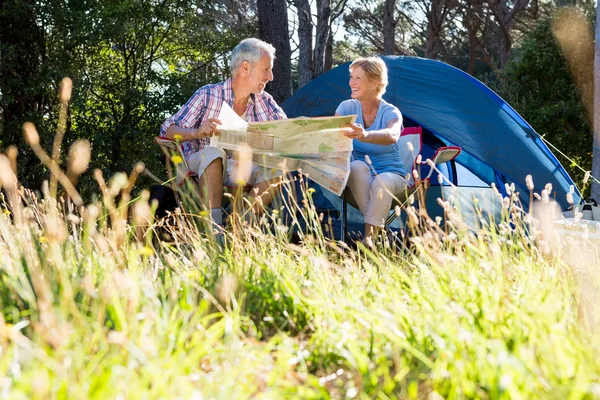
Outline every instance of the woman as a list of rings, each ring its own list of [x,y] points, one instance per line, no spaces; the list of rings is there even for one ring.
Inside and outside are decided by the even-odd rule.
[[[356,59],[350,66],[350,77],[351,99],[341,103],[336,110],[336,115],[357,115],[356,123],[350,126],[352,131],[345,134],[354,140],[350,174],[347,186],[350,190],[354,202],[365,217],[365,238],[376,236],[384,225],[391,206],[393,197],[403,192],[407,188],[406,169],[401,159],[397,143],[402,129],[402,116],[398,108],[381,99],[388,83],[387,68],[384,62],[378,57],[369,57]]]

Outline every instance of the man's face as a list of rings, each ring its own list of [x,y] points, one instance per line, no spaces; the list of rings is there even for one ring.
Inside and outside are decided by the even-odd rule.
[[[269,54],[264,53],[255,64],[250,65],[250,69],[248,77],[248,81],[251,89],[251,93],[258,94],[262,94],[265,88],[267,83],[273,80],[273,74],[272,70],[273,66],[273,60]]]

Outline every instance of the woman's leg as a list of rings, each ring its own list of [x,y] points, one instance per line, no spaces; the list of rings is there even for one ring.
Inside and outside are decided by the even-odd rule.
[[[389,213],[392,202],[394,196],[401,193],[407,187],[407,180],[399,174],[391,173],[383,173],[376,176],[370,187],[370,198],[364,213],[365,217],[365,236],[374,236],[378,234],[381,228],[385,226],[385,221]]]
[[[356,204],[363,215],[365,215],[370,197],[370,188],[373,180],[369,166],[365,163],[361,161],[352,161],[350,167],[350,174],[348,180],[347,185],[350,190]]]

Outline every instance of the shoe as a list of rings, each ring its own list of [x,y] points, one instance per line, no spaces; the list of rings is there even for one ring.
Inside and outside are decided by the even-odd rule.
[[[361,242],[364,246],[372,251],[376,250],[376,248],[375,244],[373,240],[369,235],[361,240]]]
[[[219,247],[221,250],[225,248],[226,244],[226,240],[225,235],[223,232],[216,232],[218,233],[214,234],[213,238],[215,242]]]

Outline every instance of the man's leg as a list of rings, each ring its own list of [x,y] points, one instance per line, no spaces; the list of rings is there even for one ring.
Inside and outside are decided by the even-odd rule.
[[[223,225],[222,212],[222,200],[223,178],[223,166],[221,158],[217,158],[210,163],[206,168],[200,178],[199,183],[201,195],[201,200],[202,204],[206,209],[210,209],[211,217],[217,225]]]
[[[272,201],[278,187],[278,185],[281,181],[280,177],[274,179],[257,183],[252,187],[250,194],[252,206],[253,211],[254,215],[259,216],[264,212],[265,208],[269,206]]]
[[[216,224],[222,225],[222,200],[223,182],[225,153],[222,149],[211,147],[207,147],[192,155],[188,158],[188,164],[191,170],[196,172],[199,177],[199,194],[201,205],[208,210],[210,210],[211,216]]]
[[[271,203],[281,181],[282,172],[274,169],[260,166],[256,164],[238,162],[237,160],[227,159],[227,179],[224,183],[231,188],[239,188],[236,194],[235,200],[239,207],[235,207],[237,213],[245,215],[244,219],[248,221],[262,214],[267,206]],[[243,196],[242,189],[245,184],[252,186],[252,188],[248,194],[248,200],[252,207],[247,212],[242,212],[243,204],[241,197]]]
[[[252,171],[250,179],[250,183],[253,187],[249,195],[255,199],[250,199],[252,203],[252,208],[255,216],[260,216],[271,203],[275,195],[280,188],[283,174],[282,170],[277,170],[253,164]]]

